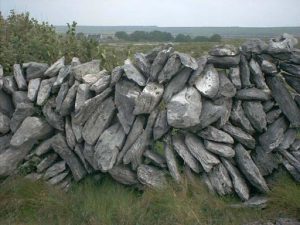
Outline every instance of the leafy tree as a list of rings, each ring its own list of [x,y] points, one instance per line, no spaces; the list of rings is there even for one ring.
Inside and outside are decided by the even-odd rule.
[[[192,39],[189,35],[179,34],[175,37],[175,42],[190,42]]]
[[[129,40],[129,35],[125,32],[123,31],[119,31],[115,33],[115,35],[118,39],[123,40]]]
[[[198,42],[205,42],[209,41],[209,38],[204,36],[196,36],[193,40],[193,41]]]
[[[214,42],[219,42],[223,39],[222,38],[219,34],[216,34],[212,35],[209,39],[209,41]]]

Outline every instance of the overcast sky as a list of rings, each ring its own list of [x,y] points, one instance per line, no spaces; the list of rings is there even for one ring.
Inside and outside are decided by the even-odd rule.
[[[300,26],[300,0],[199,0],[0,0],[0,9],[3,14],[7,15],[11,9],[20,12],[29,11],[34,18],[48,22],[55,25],[63,25],[74,20],[78,22],[78,25],[99,25],[106,26],[129,25],[146,25],[169,26],[237,26],[263,27],[274,26]]]

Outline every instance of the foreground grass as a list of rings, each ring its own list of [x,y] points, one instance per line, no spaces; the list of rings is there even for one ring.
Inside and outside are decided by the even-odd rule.
[[[118,184],[106,177],[98,183],[92,179],[87,179],[81,183],[74,186],[69,193],[65,193],[48,186],[40,182],[33,182],[19,178],[9,179],[0,185],[0,224],[14,224],[46,225],[50,224],[91,225],[154,225],[158,224],[171,225],[222,224],[242,224],[251,221],[273,219],[282,216],[296,217],[300,215],[300,187],[285,174],[276,178],[274,186],[270,195],[270,202],[266,210],[250,209],[233,209],[227,205],[238,201],[234,196],[223,198],[211,195],[201,183],[191,185],[186,182],[180,185],[170,184],[165,190],[148,190],[141,192]]]

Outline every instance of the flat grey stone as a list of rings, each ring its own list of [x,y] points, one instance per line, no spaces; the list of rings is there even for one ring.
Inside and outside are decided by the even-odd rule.
[[[53,85],[53,89],[55,90],[58,90],[61,85],[65,82],[70,74],[71,66],[66,66],[62,67],[59,71],[57,78]]]
[[[195,135],[189,133],[185,135],[185,143],[191,153],[200,163],[205,171],[206,172],[210,172],[212,168],[216,165],[220,163],[219,159],[207,150],[204,146],[203,142]]]
[[[251,73],[251,78],[253,82],[254,82],[257,88],[262,89],[268,89],[268,85],[267,87],[264,76],[258,63],[252,58],[249,63],[249,65]]]
[[[14,78],[14,76],[4,76],[3,79],[3,90],[7,93],[12,95],[14,92],[18,90],[16,82]]]
[[[263,108],[266,113],[268,112],[274,107],[275,103],[273,100],[269,100],[263,103]]]
[[[96,163],[98,167],[102,172],[106,172],[111,169],[112,169],[117,159],[117,156],[124,143],[125,139],[125,133],[121,125],[122,124],[116,123],[105,130],[101,135],[95,147],[95,153],[94,155]]]
[[[198,59],[197,60],[198,68],[192,72],[191,76],[190,77],[188,82],[190,86],[191,86],[195,85],[195,81],[196,81],[203,71],[207,62],[207,57],[203,56]]]
[[[264,90],[259,89],[255,88],[245,88],[247,89],[242,89],[237,91],[235,98],[239,99],[240,100],[252,100],[265,101],[270,100],[271,96],[270,93]]]
[[[150,63],[146,57],[147,56],[142,53],[138,53],[134,54],[134,59],[136,67],[140,70],[145,77],[149,77],[150,69],[151,64]]]
[[[21,67],[20,64],[14,64],[13,69],[14,73],[14,77],[17,84],[19,90],[27,90],[27,83],[26,81]]]
[[[43,177],[44,180],[47,180],[53,177],[66,170],[66,163],[65,161],[62,161],[58,162],[54,164],[46,170],[46,171]]]
[[[209,64],[213,64],[216,68],[228,68],[233,67],[239,65],[240,61],[240,55],[235,55],[237,56],[222,56],[224,57],[216,56],[208,56],[207,61]]]
[[[167,167],[166,163],[166,159],[161,155],[157,153],[154,151],[150,150],[146,150],[143,154],[144,157],[151,161],[151,163],[152,163],[156,166],[160,167],[161,168],[165,168]]]
[[[205,140],[204,143],[205,148],[209,151],[213,153],[226,158],[230,158],[234,157],[235,153],[231,146],[224,144],[211,141]]]
[[[31,103],[22,103],[18,104],[14,113],[11,119],[10,124],[10,129],[12,132],[16,132],[16,131],[22,123],[24,120],[26,118],[32,115],[36,112],[36,109],[35,109],[33,104]],[[1,125],[1,121],[0,123]]]
[[[243,177],[237,168],[228,160],[224,158],[221,158],[222,164],[224,165],[227,170],[230,177],[232,181],[233,187],[235,191],[242,201],[244,201],[248,200],[250,195],[250,191],[245,179]]]
[[[34,151],[35,155],[40,156],[47,153],[52,149],[51,145],[53,141],[53,140],[52,136],[51,138],[47,139],[40,143],[36,149]]]
[[[114,178],[112,179],[114,179],[118,182],[125,185],[134,185],[138,184],[137,176],[136,173],[131,170],[123,165],[119,165],[115,166],[107,172]]]
[[[47,137],[51,134],[53,130],[51,126],[45,121],[40,118],[36,117],[27,117],[22,123],[18,130],[15,133],[12,137],[11,142],[10,141],[11,146],[16,147],[22,146],[24,144],[29,142],[36,141],[43,139]]]
[[[198,64],[196,60],[192,57],[189,55],[185,53],[178,52],[174,52],[179,56],[181,62],[184,67],[189,68],[193,70],[197,70],[198,66]]]
[[[240,72],[240,68],[238,67],[232,67],[229,69],[229,73],[228,75],[232,83],[235,87],[237,89],[241,89],[242,86]]]
[[[275,38],[270,39],[267,51],[271,54],[278,53],[286,52],[290,52],[293,48],[298,42],[298,40],[290,34],[285,33]]]
[[[210,55],[215,56],[234,56],[239,54],[239,49],[232,45],[225,44],[223,45],[217,45],[210,50],[209,53]]]
[[[73,67],[81,64],[80,59],[76,57],[73,57],[71,61],[71,66]]]
[[[149,82],[140,94],[135,100],[135,105],[134,109],[133,114],[137,115],[140,114],[151,113],[152,110],[157,106],[160,101],[164,91],[164,89],[163,85],[151,82]]]
[[[84,84],[79,84],[77,90],[75,102],[75,112],[78,112],[79,110],[90,97],[91,99],[92,94],[89,88],[89,86],[90,85],[82,83]]]
[[[54,98],[50,98],[47,102],[43,107],[42,111],[44,115],[47,122],[53,127],[58,130],[63,131],[64,131],[64,118],[58,113],[55,110],[56,105],[55,104],[55,100]]]
[[[172,47],[169,47],[171,48],[161,50],[156,56],[150,68],[150,77],[152,81],[156,81],[158,77],[158,75],[161,71],[166,63],[170,55],[174,51]]]
[[[13,103],[16,108],[19,104],[24,103],[29,103],[30,105],[31,101],[30,101],[27,96],[27,92],[25,91],[17,91],[13,93],[12,96]]]
[[[105,90],[109,85],[110,83],[111,77],[106,70],[104,70],[99,73],[100,75],[99,79],[94,83],[91,85],[90,90],[94,91],[98,94]]]
[[[10,144],[10,142],[12,135],[13,134],[9,133],[8,134],[1,136],[0,137],[0,153],[2,153],[5,149],[9,148]]]
[[[132,63],[129,58],[128,60],[125,60],[123,68],[126,75],[128,79],[129,79],[133,81],[140,86],[145,86],[146,84],[146,80],[145,78]]]
[[[264,179],[259,170],[253,161],[250,155],[246,150],[241,144],[237,144],[235,148],[236,154],[236,161],[239,168],[245,176],[248,181],[261,192],[265,193],[269,192],[269,189]]]
[[[0,134],[5,134],[9,132],[10,130],[10,118],[1,112],[0,113]]]
[[[279,118],[279,117],[282,113],[282,111],[280,109],[276,108],[272,110],[267,113],[266,116],[267,124],[273,124],[271,123],[275,122],[275,120]]]
[[[297,130],[295,129],[289,128],[289,130],[288,128],[284,134],[283,140],[278,147],[279,149],[283,149],[285,150],[289,149],[289,147],[293,144],[296,139],[297,135]]]
[[[209,98],[213,98],[217,95],[219,88],[219,75],[216,69],[210,64],[209,64],[205,66],[204,70],[201,74],[195,81],[195,87],[199,90],[201,94]]]
[[[68,92],[65,97],[61,105],[60,111],[60,115],[64,116],[68,115],[72,112],[74,108],[77,90],[79,83],[77,82],[75,82],[72,87],[68,90]]]
[[[210,140],[216,142],[222,143],[233,144],[234,142],[233,138],[227,133],[212,126],[208,126],[208,127],[204,129],[197,133],[198,135],[204,139]]]
[[[89,164],[84,155],[84,148],[82,144],[76,144],[75,148],[74,149],[75,154],[77,155],[83,165],[85,169],[88,173],[88,174],[92,174],[90,173],[94,172],[94,168],[90,165]]]
[[[263,41],[260,39],[249,39],[241,45],[241,48],[244,53],[253,53],[260,54],[265,51],[266,51],[268,47],[267,43]]]
[[[45,77],[44,76],[45,71],[48,69],[48,65],[46,63],[28,62],[29,63],[24,63],[23,62],[22,67],[25,68],[26,74],[26,80],[29,81],[32,79],[41,78]]]
[[[194,126],[200,123],[200,119],[199,118],[201,113],[202,107],[201,96],[197,90],[195,88],[191,87],[186,87],[188,88],[185,88],[177,94],[173,96],[167,106],[167,116],[168,124],[176,128],[185,128]]]
[[[223,130],[229,134],[237,141],[244,145],[248,148],[253,149],[255,148],[256,142],[254,138],[250,135],[242,130],[241,128],[237,127],[234,126],[228,123],[226,125],[222,127]]]
[[[300,75],[299,78],[286,73],[282,73],[287,84],[291,87],[298,93],[300,93]]]
[[[56,77],[53,77],[49,79],[45,79],[41,81],[37,97],[37,101],[36,104],[40,106],[44,105],[49,97],[50,97],[51,91],[52,86],[56,79]]]
[[[263,71],[265,74],[274,75],[272,74],[277,74],[278,72],[277,68],[275,64],[267,60],[263,60],[261,64],[262,73]]]
[[[66,82],[62,84],[58,93],[56,97],[56,112],[60,112],[62,104],[69,90],[69,87],[68,82]]]
[[[288,123],[286,119],[283,117],[279,117],[274,123],[269,126],[266,132],[262,134],[259,138],[259,142],[266,152],[270,152],[277,148],[283,140],[285,131],[286,131],[288,127]]]
[[[233,105],[230,117],[230,119],[233,125],[240,127],[248,133],[252,135],[255,131],[250,122],[246,116],[242,107],[242,101],[238,100],[239,101],[235,101]]]
[[[243,88],[247,88],[253,86],[251,83],[250,78],[250,71],[248,63],[246,57],[243,55],[241,55],[240,68],[240,73],[242,86]]]
[[[3,85],[3,75],[4,77],[3,69],[2,65],[0,65],[0,91],[2,89]]]
[[[14,107],[11,96],[7,94],[1,90],[0,91],[0,111],[9,117],[11,117],[13,115],[14,111]]]
[[[74,149],[76,144],[76,139],[74,134],[73,131],[70,119],[70,117],[66,117],[65,120],[65,134],[67,143],[69,147],[69,148]]]
[[[51,153],[48,155],[36,166],[37,170],[38,173],[42,173],[43,172],[52,165],[54,164],[58,157],[59,156],[55,153]]]
[[[221,196],[223,196],[227,194],[231,194],[232,192],[233,184],[232,186],[231,180],[228,173],[226,169],[222,163],[221,163],[212,168],[212,170],[208,173],[208,177],[211,183],[211,184],[217,193]]]
[[[75,181],[79,181],[80,180],[86,175],[86,171],[77,158],[73,152],[68,147],[65,138],[62,134],[58,133],[54,138],[53,143],[52,141],[52,146],[54,150],[66,163],[70,169],[74,178]]]
[[[286,169],[291,175],[294,179],[295,181],[300,182],[300,172],[298,172],[296,168],[289,163],[286,159],[283,159],[282,161],[283,165]]]
[[[278,169],[279,161],[278,156],[272,153],[267,153],[261,146],[257,146],[255,150],[254,154],[252,154],[253,161],[254,161],[260,172],[263,176],[266,176],[272,174],[272,172],[276,169]]]
[[[156,140],[160,139],[161,137],[169,131],[170,127],[168,124],[167,119],[167,111],[165,110],[161,110],[159,113],[154,125],[153,130],[153,139]]]
[[[242,103],[243,109],[244,111],[246,116],[249,120],[251,124],[258,132],[262,132],[266,130],[267,128],[267,124],[266,115],[263,109],[261,102],[257,101],[245,101]]]
[[[120,79],[124,73],[124,71],[123,67],[119,66],[118,66],[114,68],[111,73],[111,80],[110,85],[111,87],[115,85],[116,85],[116,84]]]
[[[136,100],[140,94],[141,92],[140,88],[135,84],[131,82],[125,80],[121,80],[116,84],[115,89],[115,103],[118,110],[117,116],[124,129],[125,133],[128,133],[132,124],[133,124],[135,117],[133,113],[135,105]]]
[[[91,85],[98,81],[98,80],[103,73],[103,71],[100,71],[100,72],[93,74],[87,74],[82,77],[82,80],[85,84],[90,85]],[[106,71],[105,69],[104,71]]]
[[[300,162],[290,153],[286,150],[282,150],[282,149],[279,151],[288,162],[300,173]]]
[[[56,175],[47,181],[47,183],[52,185],[56,185],[64,180],[64,178],[66,178],[69,173],[68,169],[67,171],[61,173]]]
[[[53,64],[44,72],[44,76],[47,77],[52,77],[56,76],[61,68],[64,67],[65,59],[65,57],[62,57]]]
[[[71,71],[71,75],[73,75],[76,80],[81,81],[83,76],[89,74],[95,74],[99,72],[100,72],[100,60],[92,60],[92,61],[81,64],[74,66],[72,66]]]
[[[174,53],[169,57],[169,58],[163,68],[158,75],[158,82],[161,83],[165,83],[172,79],[173,76],[178,73],[182,65],[181,62],[181,60],[178,54]]]
[[[114,115],[115,110],[115,106],[112,97],[108,97],[101,105],[99,105],[95,112],[91,115],[85,124],[82,130],[82,136],[83,138],[88,144],[93,145],[95,144],[102,133],[110,124],[111,121]]]
[[[98,169],[96,163],[94,159],[94,155],[95,151],[94,150],[94,146],[90,145],[86,143],[84,143],[83,153],[82,151],[82,153],[85,159],[94,170],[97,170]]]
[[[154,167],[147,165],[140,165],[137,170],[137,177],[138,179],[142,184],[147,186],[151,188],[163,188],[167,183],[164,172],[161,171]]]
[[[36,79],[31,79],[28,84],[28,92],[27,96],[30,101],[35,102],[36,100],[40,85],[41,81],[41,78],[34,78]]]
[[[236,92],[236,88],[235,87],[231,82],[227,76],[225,72],[226,71],[219,71],[219,88],[217,96],[219,97],[220,96],[231,98],[235,96]]]

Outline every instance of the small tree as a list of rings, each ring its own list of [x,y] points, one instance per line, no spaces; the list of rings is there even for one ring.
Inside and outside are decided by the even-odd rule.
[[[212,42],[221,42],[222,38],[219,34],[215,34],[213,35],[208,39]]]

